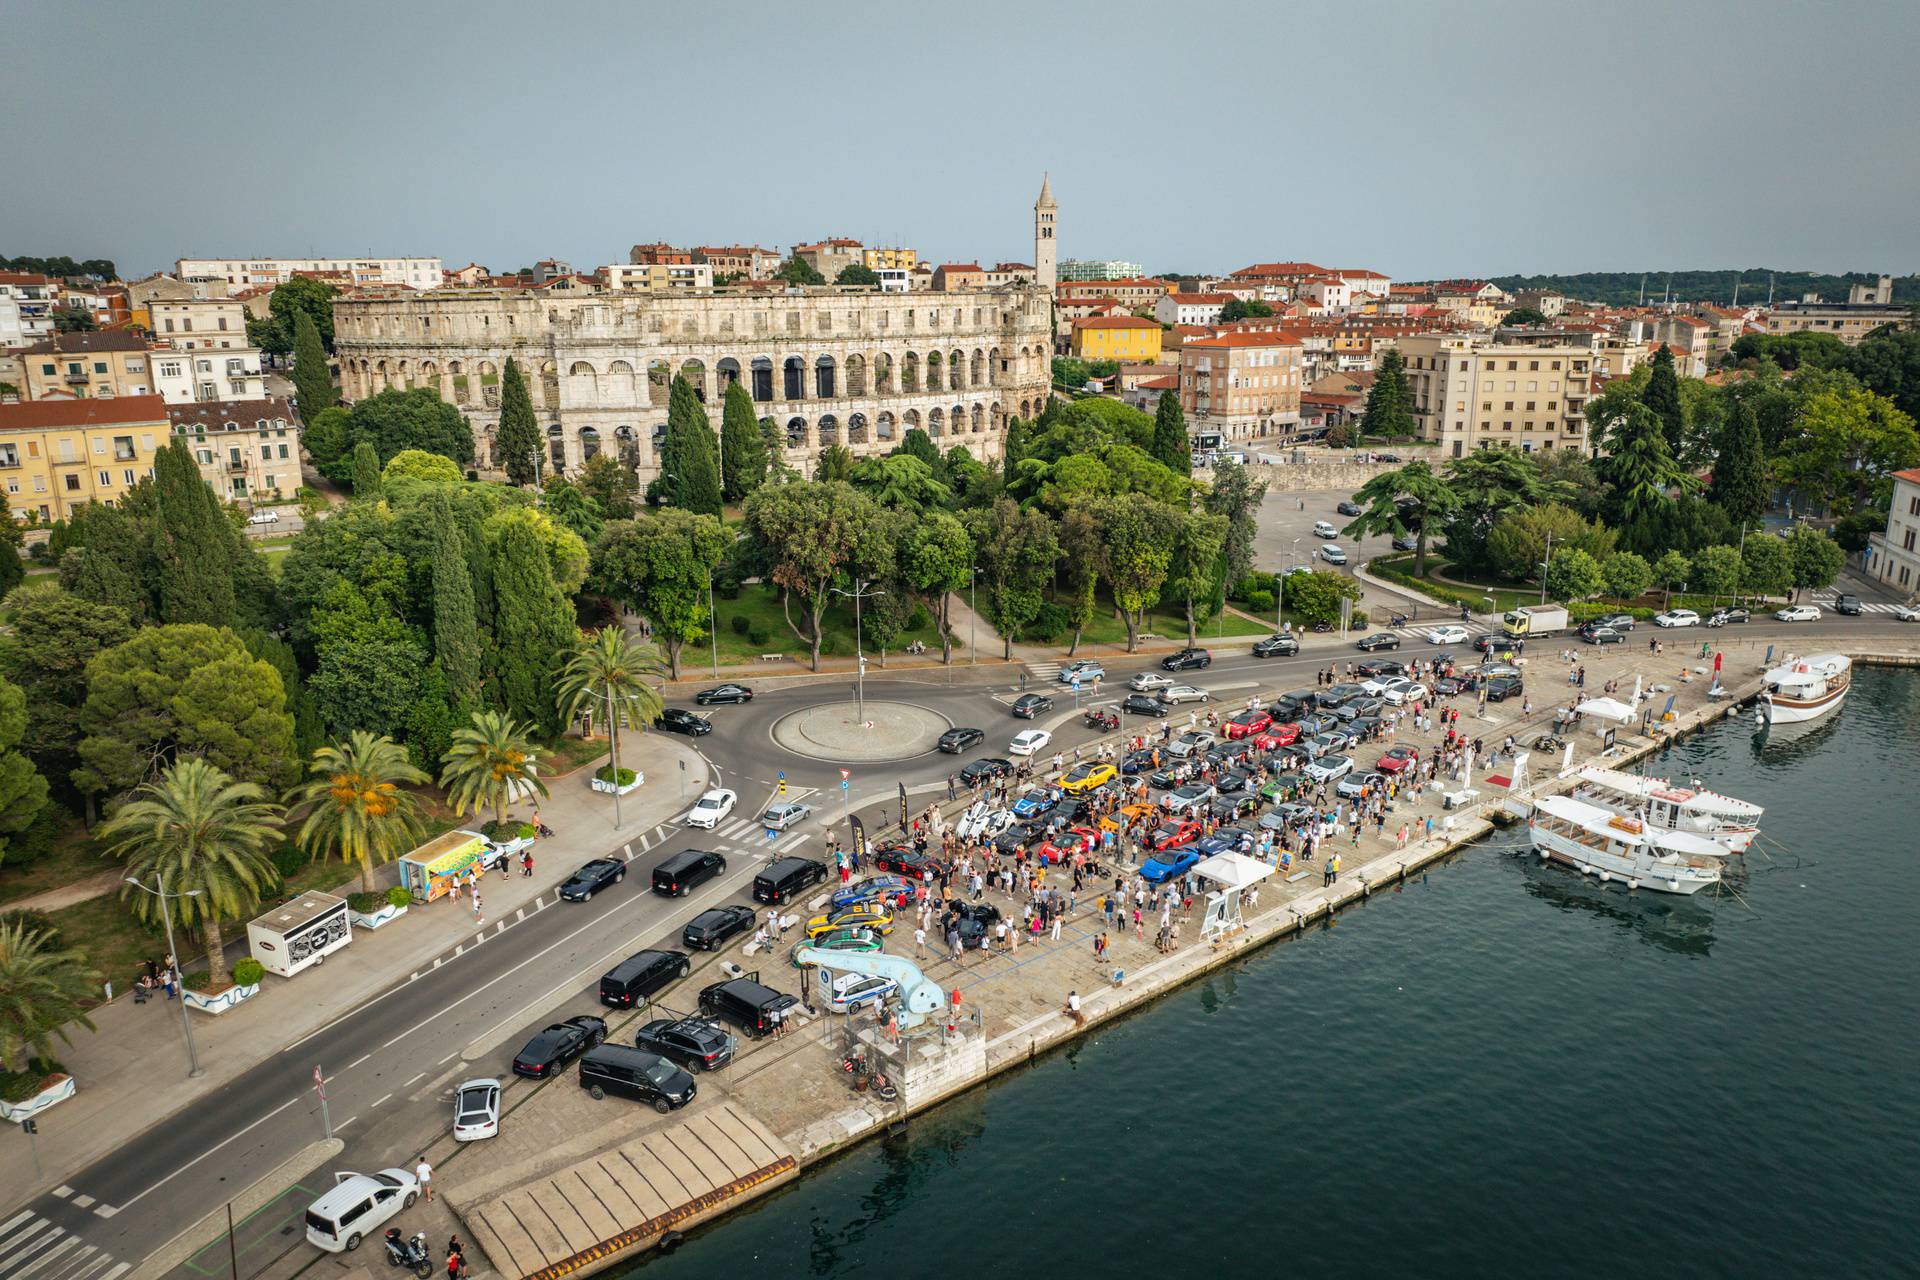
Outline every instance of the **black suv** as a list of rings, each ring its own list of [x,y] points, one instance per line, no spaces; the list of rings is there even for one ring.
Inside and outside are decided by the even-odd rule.
[[[598,990],[601,1004],[616,1008],[628,1007],[662,989],[673,981],[689,974],[690,958],[682,952],[666,950],[646,950],[629,957],[603,976]]]
[[[1251,652],[1257,659],[1275,656],[1293,656],[1299,652],[1299,643],[1297,638],[1290,634],[1279,634],[1263,638],[1253,644]]]
[[[1033,719],[1043,712],[1051,711],[1053,707],[1053,700],[1045,695],[1029,693],[1016,699],[1011,708],[1012,715],[1017,718]]]
[[[1203,648],[1187,648],[1165,657],[1160,664],[1163,670],[1170,672],[1208,668],[1211,663],[1211,656],[1209,651]]]
[[[702,912],[686,924],[683,930],[682,941],[688,948],[716,951],[734,936],[754,927],[756,916],[753,908],[735,904],[711,908]]]
[[[771,1033],[787,1011],[800,1003],[796,997],[774,991],[750,977],[742,977],[710,985],[702,990],[697,1001],[702,1015],[732,1023],[756,1039]]]
[[[984,733],[981,729],[955,727],[940,735],[936,745],[939,751],[950,754],[958,754],[970,747],[984,740]]]
[[[651,883],[654,892],[667,896],[683,896],[694,887],[725,872],[726,864],[724,857],[718,853],[692,850],[686,850],[668,857],[653,869]]]
[[[711,1071],[725,1066],[734,1059],[736,1039],[716,1023],[708,1019],[689,1017],[676,1020],[662,1019],[649,1022],[639,1029],[635,1037],[635,1047],[662,1056],[692,1072]]]
[[[600,1046],[583,1057],[578,1075],[580,1084],[594,1099],[602,1099],[610,1093],[650,1104],[659,1113],[664,1115],[691,1102],[697,1090],[691,1074],[660,1056],[617,1045]]]
[[[604,1019],[590,1015],[579,1015],[549,1026],[534,1035],[512,1061],[512,1069],[515,1074],[534,1079],[544,1079],[562,1072],[569,1061],[605,1041],[607,1027]]]
[[[1166,718],[1169,714],[1169,707],[1146,693],[1129,693],[1121,704],[1123,710],[1129,714],[1142,715],[1159,718]]]
[[[1517,676],[1496,676],[1486,682],[1485,689],[1488,700],[1497,702],[1521,693],[1523,689],[1523,680]]]

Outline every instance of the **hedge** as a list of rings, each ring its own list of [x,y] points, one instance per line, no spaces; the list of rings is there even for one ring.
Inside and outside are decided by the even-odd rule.
[[[66,1073],[64,1066],[56,1060],[35,1058],[29,1061],[27,1069],[23,1071],[0,1070],[0,1099],[12,1104],[25,1102],[41,1091],[50,1075]]]
[[[256,986],[263,980],[266,972],[262,963],[248,955],[236,962],[232,968],[233,981],[240,986]]]
[[[382,910],[387,903],[387,896],[385,892],[377,891],[375,892],[357,892],[349,894],[347,900],[351,911],[363,915],[373,915]]]
[[[397,885],[388,889],[385,896],[389,905],[399,908],[405,908],[411,905],[412,895],[408,889]]]
[[[497,820],[490,819],[480,827],[481,834],[493,841],[502,843],[514,839],[532,839],[537,834],[535,828],[529,823],[510,820],[504,823]]]
[[[623,767],[619,770],[619,778],[618,785],[623,786],[629,785],[637,779],[638,775],[634,770]],[[612,765],[599,767],[595,774],[596,779],[603,782],[612,781],[614,776]]]

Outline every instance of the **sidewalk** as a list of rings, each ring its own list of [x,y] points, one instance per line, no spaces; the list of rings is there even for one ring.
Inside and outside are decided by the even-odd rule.
[[[478,924],[469,904],[443,900],[418,908],[378,931],[355,930],[352,944],[328,959],[325,981],[267,977],[259,996],[220,1016],[193,1015],[193,1038],[206,1075],[189,1080],[177,1005],[160,997],[141,1007],[127,993],[92,1011],[95,1032],[71,1027],[72,1045],[56,1044],[56,1054],[79,1084],[76,1095],[39,1116],[38,1154],[43,1176],[35,1180],[32,1163],[18,1157],[0,1163],[0,1205],[18,1205],[65,1180],[203,1096],[217,1091],[278,1051],[343,1015],[484,930],[497,930],[521,908],[553,900],[553,891],[582,861],[609,853],[677,813],[708,781],[708,765],[698,752],[666,734],[645,734],[622,740],[622,765],[645,772],[648,783],[622,799],[622,826],[614,827],[611,796],[590,789],[593,766],[584,766],[550,782],[551,798],[540,803],[541,818],[556,834],[535,844],[534,876],[491,874],[482,884],[485,926]],[[394,884],[397,872],[390,866],[379,870],[380,883]],[[244,925],[233,929],[244,943]]]

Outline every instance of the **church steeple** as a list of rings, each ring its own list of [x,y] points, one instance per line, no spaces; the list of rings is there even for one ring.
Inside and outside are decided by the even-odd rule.
[[[1036,210],[1044,208],[1052,209],[1057,207],[1051,193],[1050,186],[1050,173],[1043,173],[1043,183],[1040,194],[1035,206]]]
[[[1050,189],[1050,174],[1043,174],[1043,184],[1034,208],[1034,264],[1037,282],[1051,292],[1057,284],[1057,247],[1055,239],[1057,207]]]

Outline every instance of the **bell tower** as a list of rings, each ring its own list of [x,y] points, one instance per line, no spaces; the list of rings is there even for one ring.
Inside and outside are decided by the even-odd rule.
[[[1034,208],[1034,265],[1036,272],[1036,281],[1052,294],[1057,283],[1057,246],[1055,238],[1057,207],[1050,189],[1050,175],[1043,175],[1043,184]]]

